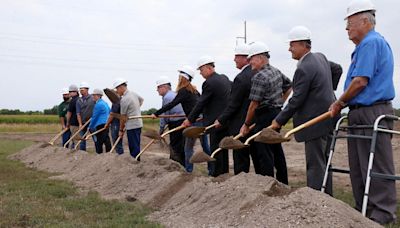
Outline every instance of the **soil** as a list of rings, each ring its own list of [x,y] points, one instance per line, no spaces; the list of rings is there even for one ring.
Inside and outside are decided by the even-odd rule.
[[[156,210],[147,217],[168,227],[379,227],[379,225],[364,217],[348,205],[325,194],[306,187],[294,188],[281,184],[271,177],[265,177],[251,173],[238,175],[226,174],[215,178],[207,177],[198,172],[188,175],[179,164],[168,159],[169,155],[168,149],[159,143],[151,146],[141,157],[142,161],[138,162],[127,153],[120,155],[113,153],[105,153],[100,155],[79,151],[73,151],[55,146],[50,146],[45,142],[53,136],[44,134],[1,134],[0,138],[33,140],[37,143],[9,157],[21,161],[28,166],[58,174],[50,178],[70,180],[83,191],[93,190],[98,192],[106,199],[114,199],[131,202],[139,201]],[[289,182],[305,182],[305,176],[304,145],[291,141],[283,144],[287,160],[289,175]],[[338,142],[335,152],[334,161],[334,166],[347,167],[346,142]],[[350,189],[349,179],[347,175],[341,174],[334,174],[334,184]],[[399,151],[400,143],[400,138],[395,136],[393,142],[393,151]],[[142,137],[142,146],[148,143],[149,139]],[[206,164],[195,164],[199,166],[205,169]],[[395,155],[397,168],[400,163]],[[94,146],[89,141],[88,145],[89,149]]]

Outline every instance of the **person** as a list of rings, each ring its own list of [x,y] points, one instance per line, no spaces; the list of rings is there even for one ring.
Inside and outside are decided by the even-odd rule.
[[[331,103],[335,100],[332,79],[331,64],[322,53],[311,53],[311,33],[309,29],[304,26],[294,26],[289,33],[289,49],[293,59],[298,60],[297,67],[293,77],[293,94],[287,105],[275,118],[272,122],[271,127],[278,130],[284,125],[293,117],[293,126],[296,127],[322,114],[327,111]],[[299,142],[304,142],[305,147],[307,186],[317,190],[321,190],[323,180],[330,148],[330,138],[332,134],[334,123],[331,119],[327,119],[295,133],[295,139]],[[325,191],[329,194],[332,194],[332,186],[330,183]]]
[[[347,105],[349,109],[348,118],[348,125],[373,125],[378,116],[386,114],[393,114],[393,109],[391,101],[395,96],[393,79],[394,63],[391,47],[381,34],[375,31],[375,8],[370,0],[358,0],[350,3],[347,9],[347,24],[346,28],[349,38],[356,46],[351,56],[351,63],[349,67],[344,87],[344,93],[330,107],[332,117]],[[396,188],[394,180],[372,178],[369,193],[367,212],[369,218],[381,224],[393,223],[396,219]],[[357,210],[361,211],[363,201],[371,141],[363,139],[348,138],[348,155],[352,188]],[[372,171],[387,174],[395,174],[391,140],[392,134],[378,133],[375,150],[375,156]],[[372,129],[349,129],[349,134],[372,136]],[[389,129],[393,129],[393,120],[385,119],[378,124]]]
[[[231,88],[231,82],[226,75],[215,73],[215,62],[213,58],[209,56],[202,56],[197,63],[198,69],[205,80],[202,85],[202,93],[196,104],[183,124],[183,126],[189,126],[194,123],[201,113],[203,113],[204,124],[207,126],[213,124],[216,119],[226,107]],[[214,157],[217,161],[209,163],[210,169],[210,174],[215,177],[229,172],[228,155],[228,150],[222,150]],[[219,148],[219,142],[226,136],[228,136],[227,128],[225,126],[218,129],[214,129],[210,131],[210,150],[213,151]]]
[[[71,135],[75,135],[75,134],[79,129],[79,123],[77,118],[76,105],[77,101],[79,97],[78,91],[78,87],[75,85],[73,84],[69,86],[69,94],[71,99],[68,107],[68,111],[66,116],[67,118],[67,125],[66,127],[70,129],[71,133]],[[69,145],[71,146],[75,145],[76,142],[77,144],[77,137],[75,137],[70,141],[73,142]]]
[[[113,102],[111,108],[110,114],[108,118],[107,122],[105,126],[106,128],[110,128],[111,132],[111,136],[114,144],[117,140],[119,135],[120,127],[120,116],[121,118],[120,112],[121,108],[120,107],[120,100],[116,101],[118,102]],[[122,155],[124,153],[123,144],[123,139],[122,136],[115,147],[115,150],[118,155]]]
[[[170,159],[171,159],[179,163],[185,167],[184,139],[183,134],[182,135],[183,130],[179,130],[173,132],[169,134],[170,140]],[[171,82],[168,77],[162,76],[156,81],[157,91],[160,96],[162,96],[162,107],[170,103],[176,97],[176,93],[171,90]],[[167,125],[170,130],[180,126],[185,118],[183,117],[175,117],[173,118],[160,118],[160,128],[159,130],[160,136],[164,131]],[[166,115],[185,115],[181,104],[177,104],[168,110],[162,112]]]
[[[130,116],[137,116],[141,115],[140,107],[143,103],[144,99],[140,96],[134,92],[129,90],[127,86],[128,81],[122,78],[118,78],[113,82],[113,87],[121,98],[120,104],[121,106],[121,112],[120,127],[119,136],[122,138],[126,130],[127,135],[130,154],[134,159],[140,153],[141,130],[143,126],[143,122],[141,118],[133,119],[127,118]],[[140,160],[140,158],[137,159]]]
[[[94,99],[95,104],[89,125],[89,131],[93,133],[94,132],[103,128],[104,128],[110,112],[110,109],[107,103],[102,99],[103,93],[102,89],[94,89],[92,93],[93,101]],[[109,131],[107,127],[106,129],[100,132],[93,136],[95,139],[95,145],[96,153],[99,154],[103,153],[103,144],[105,147],[108,153],[111,149],[111,144],[109,136]]]
[[[162,106],[163,107],[152,114],[154,118],[171,109],[180,103],[186,116],[188,116],[196,104],[198,99],[200,95],[196,88],[191,82],[195,74],[193,69],[189,66],[184,66],[178,70],[179,74],[179,80],[176,91],[178,92],[174,99],[170,102]],[[193,164],[189,162],[189,161],[193,154],[194,150],[193,149],[195,144],[196,138],[184,137],[184,144],[185,170],[190,173],[193,171]],[[209,147],[207,135],[203,134],[200,138],[200,140],[203,150],[208,154],[210,154],[210,149]],[[191,124],[194,126],[203,126],[202,121],[198,121]],[[211,170],[209,166],[209,173]]]
[[[251,86],[251,81],[255,73],[251,68],[247,57],[249,52],[249,44],[241,44],[236,46],[234,60],[236,67],[240,71],[233,81],[231,92],[229,99],[228,105],[220,116],[214,121],[217,125],[216,128],[223,126],[228,126],[229,134],[234,135],[238,134],[242,125],[245,120],[248,107],[250,103],[249,97]],[[250,169],[250,154],[255,169],[255,173],[259,173],[258,159],[254,150],[248,147],[243,149],[233,150],[234,171],[234,175],[244,172],[248,173]],[[242,141],[247,139],[247,137],[241,137]]]
[[[250,102],[247,112],[245,120],[240,130],[241,135],[247,135],[250,131],[249,127],[254,123],[256,124],[252,132],[257,132],[270,125],[272,121],[280,111],[284,102],[291,92],[291,81],[280,71],[269,63],[270,54],[267,45],[261,42],[255,42],[250,45],[248,59],[249,57],[252,69],[257,71],[256,75],[252,78],[249,98]],[[288,184],[288,177],[285,156],[281,144],[266,144],[257,142],[253,142],[258,159],[259,170],[259,174],[274,177],[274,165],[277,171],[276,174],[276,179],[282,183]]]
[[[68,106],[70,102],[69,90],[68,88],[64,88],[62,91],[63,101],[59,104],[58,109],[58,113],[62,130],[65,130],[67,126],[67,120],[66,116],[68,111]],[[71,135],[71,131],[68,129],[67,131],[63,133],[62,138],[62,146],[69,140]],[[68,144],[66,147],[68,148]]]
[[[90,118],[92,116],[93,110],[95,103],[91,94],[89,94],[89,86],[87,82],[82,82],[79,87],[80,92],[81,96],[77,101],[76,103],[76,107],[77,119],[79,124],[79,128],[83,128],[82,127]],[[80,146],[80,150],[86,151],[86,141],[82,140],[79,146]],[[87,132],[88,126],[85,126],[80,132],[80,136],[83,137],[83,135]]]

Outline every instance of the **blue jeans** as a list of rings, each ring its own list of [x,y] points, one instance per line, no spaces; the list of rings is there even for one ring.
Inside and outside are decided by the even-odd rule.
[[[193,164],[189,162],[189,161],[192,156],[194,152],[194,150],[193,150],[196,140],[196,138],[193,138],[185,137],[185,143],[184,147],[185,157],[185,168],[187,172],[192,172],[193,170]],[[203,149],[203,151],[209,155],[211,155],[210,147],[208,141],[208,135],[202,135],[200,138],[201,145]],[[203,126],[203,124],[202,123],[196,122],[197,123],[193,123],[192,126]],[[210,164],[208,164],[208,174],[210,175],[212,170]]]
[[[115,124],[111,123],[110,130],[111,130],[111,134],[113,142],[114,144],[117,139],[119,134],[119,128],[120,130],[119,124]],[[117,154],[121,154],[120,155],[124,153],[122,139],[121,137],[121,140],[120,140],[115,148]]]
[[[86,140],[82,140],[80,144],[79,143],[80,150],[85,151],[86,151]],[[86,132],[88,128],[89,127],[85,127],[85,128],[81,130],[79,134],[81,136],[79,137],[83,137],[83,136]],[[94,140],[95,141],[96,141],[95,137]]]
[[[69,140],[71,135],[71,131],[69,130],[65,132],[62,136],[62,146]],[[67,149],[69,145],[68,143],[67,147]]]
[[[139,154],[140,150],[140,144],[141,128],[135,128],[137,129],[133,129],[127,130],[127,135],[129,148],[131,156],[135,158]]]

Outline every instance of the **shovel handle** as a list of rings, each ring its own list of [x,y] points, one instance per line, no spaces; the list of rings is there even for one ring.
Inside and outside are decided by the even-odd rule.
[[[48,142],[50,145],[53,145],[56,140],[60,137],[66,132],[70,129],[68,128],[64,128],[63,130],[59,132],[59,133]]]
[[[115,149],[120,140],[121,140],[122,136],[119,136],[116,141],[115,141],[113,146],[112,147],[110,151],[111,154]]]
[[[85,140],[87,140],[92,136],[97,134],[105,130],[107,128],[104,127],[92,133],[87,135],[85,138]]]
[[[145,149],[146,151],[155,141],[155,139],[151,139],[149,143],[145,145],[145,146],[138,154],[135,158],[137,160],[138,160],[140,156],[144,151],[145,153]]]
[[[262,131],[260,131],[254,134],[246,140],[244,144],[247,145],[249,145],[250,141],[252,140],[261,134]],[[249,128],[250,130],[254,128],[255,126],[255,124],[251,125]]]
[[[217,123],[213,123],[215,124],[210,125],[205,128],[205,132],[206,131],[210,129],[213,128],[217,125]]]
[[[286,133],[284,137],[287,138],[291,135],[303,129],[311,126],[317,123],[327,119],[330,118],[330,111],[328,111],[324,113],[302,124]]]
[[[184,115],[160,115],[156,117],[159,118],[170,118],[183,117],[187,117]],[[128,119],[132,119],[145,118],[153,118],[152,115],[139,115],[137,116],[129,116]]]
[[[63,147],[64,147],[65,149],[68,144],[69,143],[79,134],[79,132],[89,124],[91,120],[91,118],[80,128],[79,128],[77,132],[71,136],[69,140],[65,143]]]
[[[181,126],[183,125],[179,126],[170,130],[166,132],[161,135],[162,138],[167,135],[171,133],[185,128],[185,126]]]

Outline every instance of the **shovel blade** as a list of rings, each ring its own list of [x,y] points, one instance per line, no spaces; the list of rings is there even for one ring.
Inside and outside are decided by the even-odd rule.
[[[205,128],[205,127],[190,126],[192,127],[188,127],[183,130],[183,135],[186,137],[192,138],[196,138],[200,137],[203,132],[204,134]]]
[[[227,149],[232,149],[236,150],[237,149],[241,149],[246,147],[249,146],[245,144],[239,140],[234,138],[233,136],[228,136],[230,137],[225,137],[220,141],[219,146],[220,148]]]
[[[290,138],[286,138],[278,132],[270,128],[264,128],[259,136],[257,136],[254,140],[254,141],[264,143],[271,144],[275,144],[290,141]]]
[[[189,161],[191,163],[198,163],[214,161],[216,160],[204,152],[202,151],[195,151]]]

